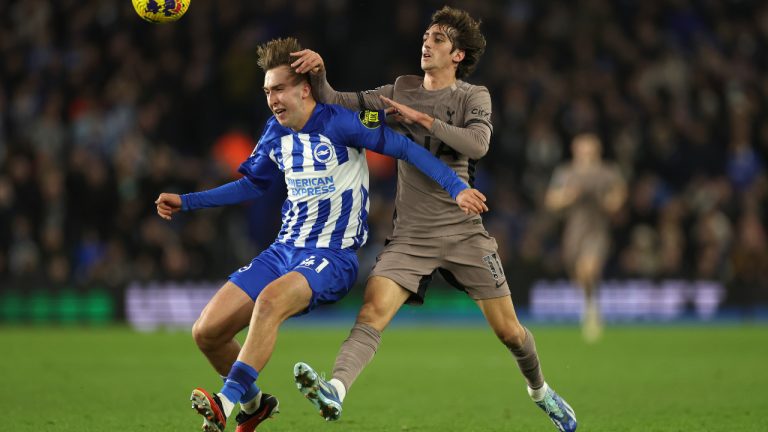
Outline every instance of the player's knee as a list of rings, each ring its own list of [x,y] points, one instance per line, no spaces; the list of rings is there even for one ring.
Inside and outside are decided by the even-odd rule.
[[[205,320],[202,317],[197,319],[192,328],[192,335],[195,342],[199,348],[203,351],[214,349],[221,344],[221,336],[214,328],[207,324]]]
[[[281,321],[286,319],[291,315],[289,310],[286,309],[285,302],[280,299],[278,294],[275,293],[270,290],[265,290],[260,294],[256,300],[254,308],[254,312],[256,320],[261,321]]]
[[[362,306],[360,310],[356,321],[361,324],[365,324],[374,328],[379,331],[383,331],[389,322],[387,311],[385,307],[374,302],[365,302]]]
[[[526,336],[525,329],[520,325],[516,323],[516,325],[511,324],[502,326],[498,328],[493,328],[496,335],[503,344],[510,349],[519,349],[524,344]]]

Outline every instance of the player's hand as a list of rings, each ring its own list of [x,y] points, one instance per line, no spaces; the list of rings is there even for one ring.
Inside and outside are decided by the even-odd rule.
[[[157,207],[157,212],[160,217],[167,220],[171,220],[172,214],[181,210],[182,202],[180,195],[168,193],[161,193],[155,203]]]
[[[396,102],[389,98],[380,95],[380,97],[389,107],[386,112],[391,112],[397,122],[408,124],[412,124],[419,121],[425,114],[418,111],[403,104]]]
[[[324,70],[324,63],[322,57],[317,52],[307,49],[290,53],[290,56],[298,58],[290,65],[299,74],[308,72],[315,75]]]
[[[459,206],[467,215],[474,214],[479,214],[488,211],[488,206],[485,204],[486,198],[478,189],[469,188],[462,191],[456,196],[456,201]]]

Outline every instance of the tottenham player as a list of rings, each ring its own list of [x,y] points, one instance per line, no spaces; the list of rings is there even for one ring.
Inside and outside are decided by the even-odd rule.
[[[543,377],[533,336],[517,319],[495,241],[486,231],[479,216],[464,213],[453,208],[450,197],[410,165],[398,161],[398,179],[393,230],[367,282],[363,305],[348,338],[342,345],[335,362],[332,379],[328,382],[319,378],[309,365],[299,362],[294,369],[297,385],[328,421],[340,417],[342,401],[347,391],[374,355],[380,343],[380,335],[404,303],[421,304],[432,275],[437,271],[452,285],[469,294],[481,310],[495,333],[514,356],[527,382],[529,394],[561,431],[576,430],[576,418],[570,406],[548,386]],[[470,84],[461,80],[473,71],[485,48],[485,39],[476,20],[464,11],[448,7],[435,12],[423,37],[421,63],[424,76],[400,76],[394,82],[371,91],[354,93],[337,92],[327,82],[322,57],[308,49],[293,54],[296,59],[291,65],[300,73],[310,72],[313,88],[319,101],[339,104],[352,109],[371,109],[394,108],[400,123],[400,131],[439,157],[472,185],[475,163],[488,151],[492,129],[490,95],[485,87]]]
[[[561,165],[555,169],[545,198],[545,203],[548,209],[554,212],[562,212],[566,219],[562,242],[562,258],[573,282],[583,290],[584,304],[582,319],[582,333],[586,342],[595,343],[602,335],[602,321],[599,309],[597,291],[602,272],[611,244],[611,217],[620,210],[627,198],[627,187],[618,167],[602,159],[602,145],[599,137],[592,133],[583,133],[575,136],[571,144],[572,154],[572,161]]]
[[[357,276],[358,264],[355,251],[367,240],[368,178],[365,148],[410,162],[445,189],[463,211],[474,214],[487,211],[482,193],[470,188],[449,168],[421,147],[382,124],[384,113],[377,111],[353,112],[339,106],[315,103],[307,74],[297,74],[290,66],[290,53],[302,49],[294,38],[272,40],[258,48],[259,65],[265,72],[264,89],[272,114],[253,153],[239,168],[244,178],[207,191],[182,195],[162,193],[156,201],[158,214],[169,221],[175,212],[232,204],[259,197],[269,184],[282,176],[287,184],[288,196],[282,207],[282,227],[275,242],[248,264],[231,274],[228,281],[209,302],[194,326],[193,333],[196,343],[215,369],[226,378],[223,388],[215,395],[197,387],[192,393],[193,407],[205,418],[203,428],[207,432],[222,432],[235,404],[241,403],[241,410],[237,417],[237,432],[249,432],[279,409],[277,399],[261,391],[255,383],[270,357],[275,345],[279,326],[289,317],[306,313],[321,304],[336,302],[348,293]],[[247,325],[249,330],[242,348],[233,338]]]

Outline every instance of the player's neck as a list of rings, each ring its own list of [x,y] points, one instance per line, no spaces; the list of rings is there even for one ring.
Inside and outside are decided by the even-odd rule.
[[[300,132],[304,127],[307,123],[311,117],[317,104],[315,100],[309,100],[304,103],[304,114],[302,120],[299,125],[291,129],[296,132]]]
[[[448,87],[453,86],[457,81],[455,73],[455,70],[444,70],[442,71],[426,72],[424,76],[423,87],[428,90],[439,90]]]

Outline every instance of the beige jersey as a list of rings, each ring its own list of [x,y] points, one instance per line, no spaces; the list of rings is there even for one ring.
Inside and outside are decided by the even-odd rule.
[[[567,219],[565,230],[565,237],[588,237],[596,235],[607,235],[610,225],[610,216],[603,206],[603,200],[606,195],[616,188],[625,187],[624,181],[617,166],[607,163],[600,163],[588,168],[580,169],[569,163],[556,169],[553,175],[550,188],[570,187],[579,191],[579,196],[566,210]]]
[[[378,95],[385,96],[431,116],[435,119],[431,131],[417,124],[389,124],[396,130],[404,134],[428,150],[456,172],[460,178],[472,186],[474,179],[475,164],[488,150],[492,129],[491,120],[491,100],[487,88],[457,80],[453,86],[438,90],[427,90],[422,86],[423,77],[410,75],[398,77],[395,83],[364,92],[337,92],[329,86],[324,73],[312,76],[313,93],[319,102],[338,104],[354,110],[388,108]],[[445,190],[408,162],[399,160],[393,236],[427,238],[485,231],[480,215],[466,215]]]

